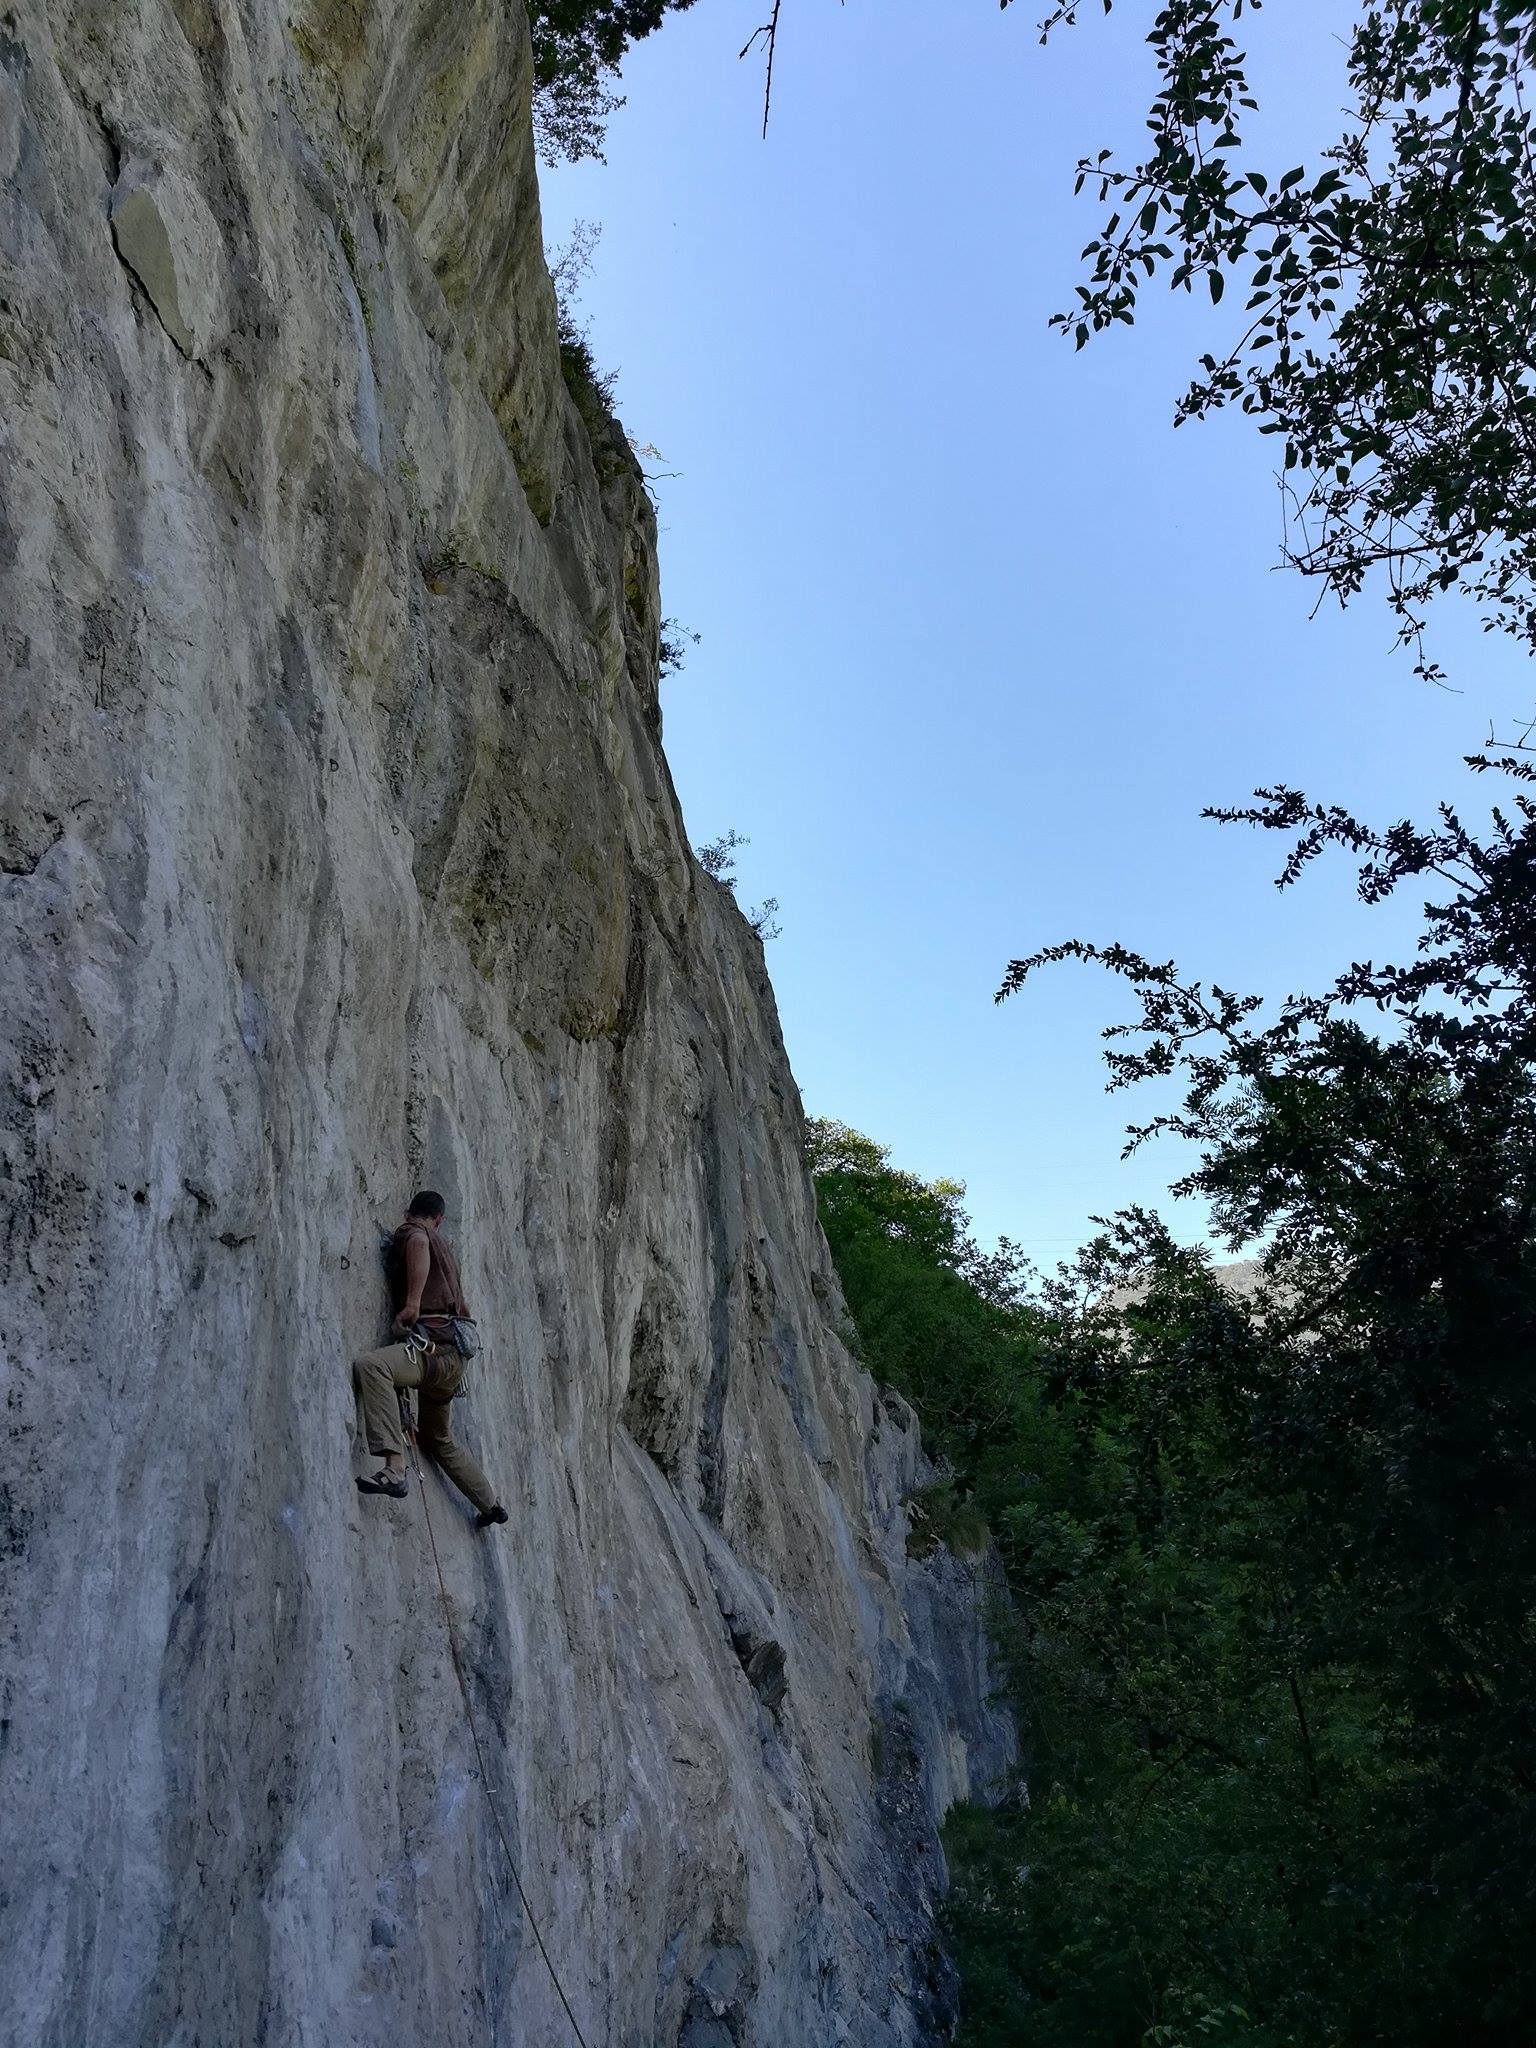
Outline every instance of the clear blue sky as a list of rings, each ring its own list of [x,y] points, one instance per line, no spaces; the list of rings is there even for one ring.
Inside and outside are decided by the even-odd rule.
[[[1074,354],[1045,324],[1069,297],[1096,213],[1070,189],[1079,153],[1138,143],[1150,72],[1129,6],[1039,49],[1031,0],[785,0],[770,138],[759,137],[761,69],[735,60],[764,0],[701,0],[631,55],[604,162],[545,175],[546,234],[552,246],[582,217],[604,230],[581,304],[632,438],[661,449],[663,607],[704,637],[663,693],[667,749],[694,841],[742,831],[741,897],[778,896],[783,931],[768,953],[790,1055],[809,1109],[866,1130],[916,1172],[962,1177],[981,1234],[1009,1233],[1044,1264],[1069,1253],[1095,1212],[1161,1198],[1180,1161],[1167,1147],[1119,1162],[1122,1126],[1152,1102],[1104,1094],[1098,1032],[1128,1007],[1101,973],[1064,966],[1000,1009],[990,1000],[1008,958],[1063,936],[1116,938],[1231,986],[1283,992],[1392,947],[1404,920],[1355,905],[1342,863],[1276,894],[1280,842],[1199,822],[1198,809],[1281,779],[1388,821],[1451,793],[1477,804],[1459,759],[1528,705],[1526,662],[1462,606],[1446,609],[1435,644],[1460,695],[1417,682],[1378,599],[1308,620],[1316,592],[1276,565],[1279,524],[1270,448],[1239,417],[1173,431],[1170,411],[1197,351],[1228,331],[1216,314],[1156,287],[1140,325]],[[1339,84],[1335,10],[1304,0],[1252,24],[1256,69],[1286,167],[1331,134]],[[1201,1235],[1201,1217],[1169,1211],[1183,1235]]]

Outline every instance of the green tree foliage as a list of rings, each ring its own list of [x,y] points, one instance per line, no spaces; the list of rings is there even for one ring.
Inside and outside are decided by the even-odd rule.
[[[1183,1105],[1132,1137],[1174,1124],[1201,1147],[1188,1189],[1209,1199],[1233,1243],[1266,1242],[1258,1290],[1238,1295],[1141,1211],[1120,1217],[1054,1282],[1032,1285],[1013,1253],[986,1261],[970,1242],[956,1188],[926,1188],[853,1133],[818,1126],[811,1155],[827,1230],[866,1358],[910,1395],[948,1466],[950,1495],[986,1517],[1013,1600],[998,1628],[1002,1667],[1026,1737],[1028,1796],[954,1817],[950,1925],[964,1973],[966,2048],[1422,2048],[1536,2039],[1536,1713],[1531,1686],[1536,1549],[1536,814],[1529,763],[1504,764],[1514,796],[1480,838],[1448,810],[1431,829],[1379,832],[1281,789],[1234,816],[1293,837],[1286,883],[1331,846],[1354,854],[1368,900],[1420,882],[1431,892],[1418,953],[1402,966],[1355,965],[1321,997],[1264,1006],[1118,948],[1057,947],[1010,970],[1004,993],[1063,955],[1095,958],[1128,979],[1140,1013],[1112,1036],[1112,1083],[1183,1074]]]
[[[1079,163],[1078,176],[1110,210],[1085,252],[1089,278],[1058,322],[1082,346],[1095,331],[1134,320],[1142,287],[1154,277],[1244,305],[1222,350],[1205,356],[1176,417],[1195,417],[1235,400],[1283,444],[1292,562],[1346,600],[1374,568],[1385,570],[1403,638],[1418,646],[1427,600],[1457,582],[1473,592],[1489,621],[1536,647],[1536,167],[1528,105],[1536,22],[1531,0],[1368,0],[1341,29],[1346,66],[1342,128],[1312,165],[1249,162],[1244,131],[1259,102],[1237,26],[1260,0],[1169,0],[1151,14],[1146,36],[1159,74],[1146,155],[1123,167],[1109,148]],[[1076,19],[1077,0],[1059,0],[1041,35]]]
[[[535,122],[541,153],[548,162],[599,155],[607,117],[623,102],[608,86],[630,45],[657,30],[666,14],[693,4],[693,0],[529,0],[534,60]]]
[[[1033,1343],[1028,1321],[1019,1315],[1020,1261],[1007,1243],[991,1258],[980,1251],[969,1233],[961,1183],[928,1183],[891,1166],[886,1149],[840,1123],[824,1121],[809,1125],[808,1157],[817,1190],[819,1210],[863,1355],[877,1375],[920,1407],[928,1442],[974,1482],[987,1453],[988,1396],[1009,1404],[1028,1377],[1021,1369]]]

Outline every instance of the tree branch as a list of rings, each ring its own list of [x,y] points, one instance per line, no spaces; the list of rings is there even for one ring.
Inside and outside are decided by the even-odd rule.
[[[755,29],[739,53],[739,60],[748,55],[761,38],[766,44],[766,63],[762,134],[766,139],[769,123],[776,44],[782,0],[774,0],[769,20]]]

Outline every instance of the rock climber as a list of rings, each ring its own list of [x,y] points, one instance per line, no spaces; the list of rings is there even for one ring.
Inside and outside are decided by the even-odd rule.
[[[450,1427],[450,1402],[463,1390],[466,1362],[456,1338],[454,1323],[470,1321],[454,1254],[441,1229],[446,1208],[441,1194],[425,1189],[415,1194],[385,1253],[395,1331],[401,1340],[358,1356],[353,1362],[353,1380],[362,1408],[369,1451],[384,1460],[377,1473],[356,1478],[360,1492],[404,1499],[408,1490],[399,1390],[419,1389],[417,1439],[421,1449],[477,1508],[476,1526],[485,1529],[509,1519],[477,1461],[456,1442]]]

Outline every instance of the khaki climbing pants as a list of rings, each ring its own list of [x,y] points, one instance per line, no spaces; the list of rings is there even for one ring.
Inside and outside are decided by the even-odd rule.
[[[374,1455],[405,1452],[397,1395],[399,1389],[419,1389],[417,1435],[419,1447],[479,1510],[494,1508],[497,1497],[481,1467],[456,1441],[450,1428],[450,1404],[463,1385],[464,1362],[452,1347],[439,1345],[424,1351],[399,1342],[359,1355],[353,1362],[353,1382],[362,1406],[368,1448]]]

